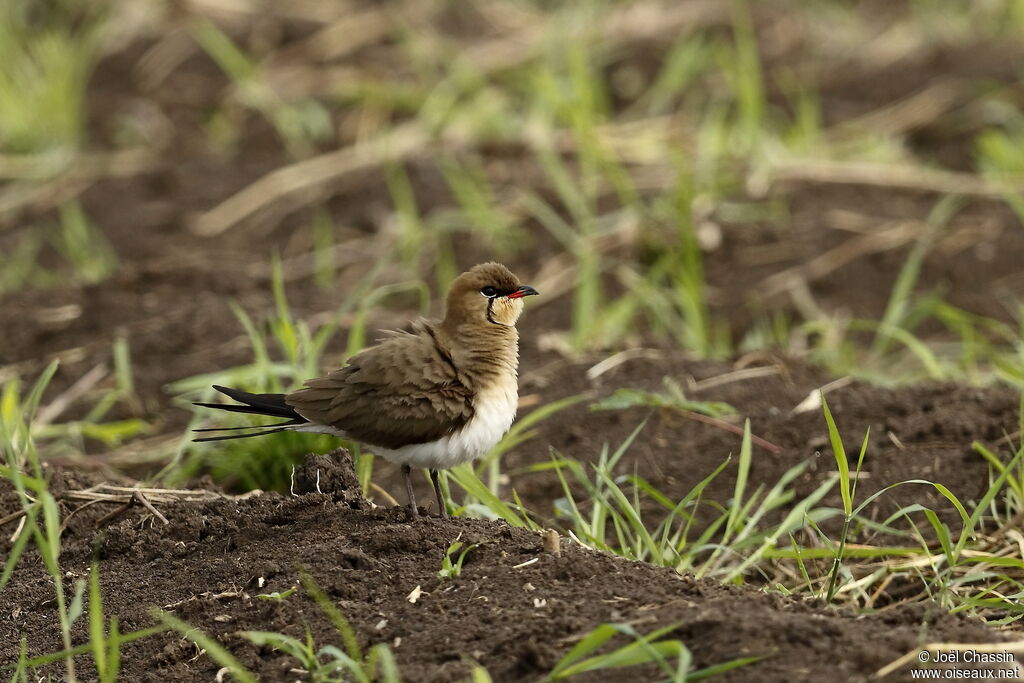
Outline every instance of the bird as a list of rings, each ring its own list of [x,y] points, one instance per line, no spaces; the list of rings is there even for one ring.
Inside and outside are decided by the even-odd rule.
[[[518,406],[519,337],[516,325],[524,309],[524,298],[539,294],[502,264],[490,262],[477,265],[457,277],[448,288],[443,319],[414,321],[410,331],[391,331],[378,343],[350,357],[343,366],[321,377],[307,380],[302,388],[286,394],[252,393],[213,384],[213,388],[238,403],[194,403],[199,407],[280,418],[286,421],[250,427],[261,431],[197,438],[195,442],[254,437],[284,431],[328,434],[361,443],[377,455],[401,466],[412,518],[419,516],[410,478],[412,467],[428,469],[442,518],[448,518],[448,510],[439,481],[439,471],[475,460],[488,452],[512,426]],[[250,429],[245,427],[195,429],[202,432]]]

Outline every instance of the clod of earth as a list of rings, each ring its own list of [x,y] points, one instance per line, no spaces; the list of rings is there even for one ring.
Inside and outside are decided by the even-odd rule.
[[[106,611],[119,615],[122,633],[152,625],[151,606],[161,607],[218,639],[264,681],[291,680],[294,661],[236,635],[247,630],[275,631],[303,639],[307,627],[318,645],[336,642],[338,634],[305,590],[290,592],[306,572],[353,625],[363,646],[383,642],[392,646],[406,681],[452,681],[466,678],[474,661],[484,661],[495,680],[538,680],[583,636],[603,622],[629,623],[642,632],[670,623],[681,624],[672,634],[692,648],[699,668],[749,655],[763,658],[718,680],[788,681],[826,671],[839,681],[866,677],[919,645],[923,629],[929,641],[1000,642],[1005,638],[974,621],[929,610],[919,603],[865,616],[819,603],[691,577],[584,548],[563,539],[557,554],[549,536],[482,520],[425,518],[410,524],[402,508],[376,508],[361,498],[349,455],[340,449],[328,456],[310,455],[296,474],[298,496],[264,493],[243,497],[161,503],[160,510],[170,524],[151,525],[142,506],[105,528],[96,529],[97,505],[73,517],[65,534],[61,560],[70,578],[85,575],[92,558],[98,558]],[[0,613],[0,666],[15,663],[20,633],[28,638],[30,655],[58,651],[62,647],[48,608],[53,589],[38,558],[25,557],[6,591],[7,604],[20,607]],[[174,633],[164,633],[124,646],[122,675],[126,681],[212,680],[220,667]],[[457,538],[476,546],[457,577],[439,580],[436,571],[450,543]],[[18,504],[8,490],[0,499],[0,516]],[[82,488],[84,481],[52,473],[67,489]],[[87,638],[84,624],[75,626],[74,642]],[[89,677],[87,658],[80,658],[79,675]],[[310,492],[318,475],[322,493]]]

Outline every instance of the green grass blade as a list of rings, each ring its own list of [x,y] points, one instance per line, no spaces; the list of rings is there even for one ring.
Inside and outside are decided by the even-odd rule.
[[[839,476],[839,484],[844,513],[850,515],[853,509],[849,465],[847,455],[837,426],[831,413],[824,395],[821,395],[822,408],[826,420],[829,438],[837,465]]]
[[[318,606],[330,620],[341,637],[344,645],[349,656],[356,661],[363,661],[362,650],[354,630],[350,623],[324,593],[309,574],[303,572],[300,579],[304,588],[314,600]]]
[[[765,535],[760,546],[741,563],[727,573],[723,581],[730,581],[740,577],[752,566],[760,560],[766,550],[775,546],[777,539],[783,534],[787,534],[802,524],[804,519],[815,505],[822,499],[835,484],[834,477],[824,482],[810,494],[791,509],[781,524],[771,533]]]
[[[946,557],[950,567],[954,567],[957,563],[950,537],[949,530],[947,526],[939,520],[938,516],[932,509],[924,508],[923,512],[931,525]]]
[[[257,683],[257,678],[250,672],[226,649],[214,638],[197,628],[163,610],[153,609],[153,616],[166,626],[178,632],[186,639],[205,651],[209,658],[222,667],[229,669],[233,677],[242,683]]]
[[[267,646],[279,651],[283,652],[296,659],[307,669],[313,665],[314,661],[306,643],[296,638],[281,633],[262,631],[243,631],[238,634],[258,646]]]
[[[105,670],[102,677],[102,683],[115,683],[118,677],[120,671],[121,659],[120,648],[122,641],[119,629],[117,617],[112,617],[110,623],[109,634],[107,640],[108,651],[106,657]]]
[[[657,629],[646,635],[641,635],[631,626],[624,624],[602,624],[589,633],[558,663],[549,676],[553,680],[569,677],[583,672],[626,667],[649,663],[656,663],[665,671],[673,673],[665,658],[673,656],[680,658],[680,667],[684,675],[690,660],[689,653],[681,642],[676,640],[654,642],[659,638],[677,628],[680,624],[673,624]],[[616,649],[609,653],[583,658],[595,651],[611,638],[617,635],[623,635],[633,638],[633,642]]]
[[[607,641],[615,636],[618,632],[611,624],[601,624],[585,636],[565,655],[558,662],[549,675],[551,679],[561,678],[563,673],[575,664],[599,648]]]
[[[91,646],[90,642],[71,648],[52,653],[37,656],[27,660],[25,665],[29,668],[38,668],[67,658],[90,653]],[[124,644],[147,638],[166,631],[171,628],[167,623],[119,635],[118,642]]]
[[[33,535],[30,529],[36,526],[35,517],[36,506],[31,506],[26,513],[27,517],[20,533],[10,549],[4,565],[3,571],[0,575],[0,590],[1,592],[11,578],[15,567],[25,548],[29,540]]]
[[[378,643],[371,648],[369,655],[371,665],[369,668],[369,673],[372,677],[375,673],[377,676],[374,680],[384,683],[400,683],[401,678],[397,662],[393,652],[387,645]],[[475,673],[472,680],[477,681]],[[475,667],[474,673],[479,667]]]
[[[750,656],[739,658],[726,662],[706,667],[689,673],[685,679],[688,683],[694,681],[704,680],[757,662],[764,658],[763,656]]]
[[[730,512],[725,529],[726,539],[735,531],[741,512],[752,460],[751,434],[750,419],[745,419],[744,424],[744,429],[739,456],[737,475]]]
[[[520,528],[530,528],[532,523],[520,517],[514,510],[492,493],[488,487],[476,474],[471,464],[467,463],[448,470],[448,474],[466,493],[480,501],[483,506],[511,525]]]

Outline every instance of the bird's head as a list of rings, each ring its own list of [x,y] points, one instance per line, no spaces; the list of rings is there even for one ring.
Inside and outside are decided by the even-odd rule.
[[[478,265],[458,277],[451,286],[447,297],[446,322],[453,325],[471,324],[483,327],[513,327],[523,312],[523,297],[539,294],[533,287],[521,284],[518,278],[504,265],[492,262]]]

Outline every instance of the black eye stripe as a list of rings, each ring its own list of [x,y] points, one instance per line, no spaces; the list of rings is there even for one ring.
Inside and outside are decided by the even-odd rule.
[[[494,298],[492,296],[487,303],[486,317],[489,323],[501,325],[493,318],[492,311],[494,302]]]

